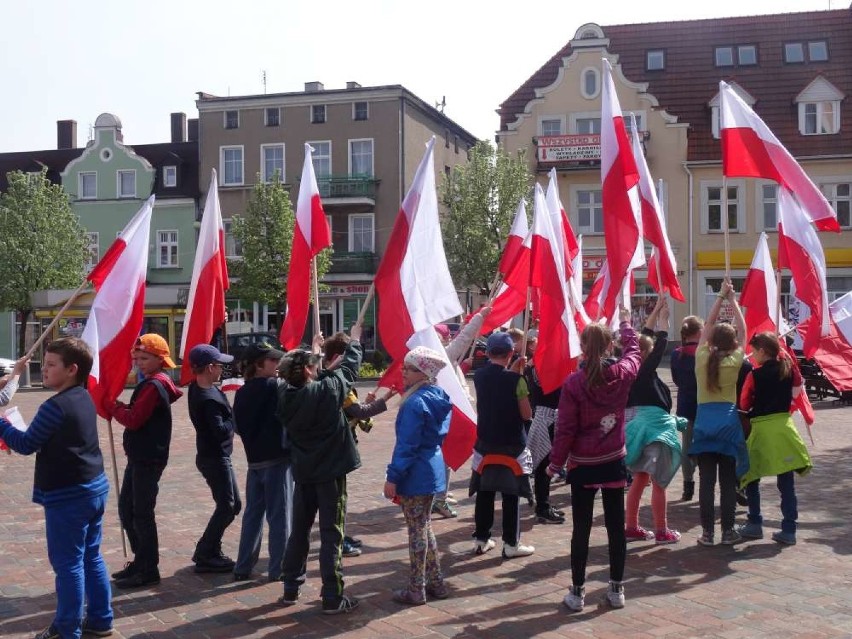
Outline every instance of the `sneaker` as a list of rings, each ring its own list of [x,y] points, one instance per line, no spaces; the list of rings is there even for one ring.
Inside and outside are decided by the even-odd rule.
[[[672,544],[679,542],[681,538],[681,534],[677,531],[672,529],[666,528],[667,529],[660,530],[655,533],[655,540],[657,545]]]
[[[695,481],[685,481],[683,484],[683,490],[681,498],[681,501],[690,501],[694,498]]]
[[[432,598],[442,600],[447,599],[450,595],[450,591],[444,582],[439,582],[441,583],[430,585],[426,585],[425,590],[427,595]]]
[[[636,541],[644,541],[653,540],[655,536],[653,532],[647,530],[640,526],[633,527],[627,527],[625,530],[625,537],[627,542]]]
[[[342,545],[342,553],[344,557],[356,557],[361,555],[363,551],[359,548],[344,541]]]
[[[353,597],[343,595],[333,599],[323,599],[322,606],[322,613],[328,615],[344,614],[355,610],[359,605],[359,600]]]
[[[344,543],[348,543],[351,546],[357,548],[361,548],[363,544],[362,539],[355,538],[345,535],[344,538]]]
[[[537,523],[544,524],[563,524],[565,520],[564,516],[559,514],[554,509],[550,508],[545,512],[539,513],[536,516]]]
[[[397,590],[393,590],[392,597],[393,601],[407,605],[426,605],[426,595],[424,591],[413,591],[408,588]]]
[[[606,594],[606,601],[611,608],[623,608],[625,605],[625,599],[623,582],[609,581],[609,587]]]
[[[772,540],[780,544],[785,545],[789,545],[791,546],[796,544],[796,537],[795,533],[786,532],[782,531],[777,531],[771,535]]]
[[[733,545],[738,544],[744,541],[744,538],[734,529],[722,531],[721,545]]]
[[[36,635],[34,639],[61,639],[61,636],[57,629],[51,624],[48,628],[41,632]]]
[[[528,546],[522,545],[520,542],[514,546],[504,543],[502,551],[502,557],[506,559],[533,555],[536,549],[532,546]]]
[[[450,505],[457,505],[459,501],[455,498],[453,493],[449,492],[447,492],[445,497],[445,501]]]
[[[475,540],[473,551],[475,555],[483,555],[491,550],[497,546],[494,540],[489,538],[488,540]]]
[[[566,513],[562,510],[556,509],[551,508],[552,512],[559,516],[560,516],[564,517]]]
[[[574,612],[579,612],[583,610],[584,605],[585,586],[572,586],[563,600],[563,604],[570,610]]]
[[[206,558],[197,555],[195,570],[196,573],[219,573],[232,572],[236,563],[231,558],[220,553],[219,555]]]
[[[292,590],[286,590],[285,588],[283,595],[278,601],[285,606],[290,606],[295,605],[298,601],[300,597],[300,589]]]
[[[120,589],[127,589],[140,588],[159,584],[161,580],[159,571],[156,569],[139,572],[135,572],[127,578],[115,580],[114,585]]]
[[[712,546],[715,544],[714,540],[714,536],[712,531],[704,530],[701,536],[697,540],[697,544],[704,546]]]
[[[432,514],[439,515],[443,518],[454,518],[458,517],[458,513],[444,500],[437,500],[433,502],[431,510]]]
[[[134,562],[130,561],[125,563],[124,567],[120,570],[111,574],[112,578],[117,580],[120,579],[124,579],[132,575],[136,571],[136,567]]]
[[[740,536],[747,539],[762,539],[764,536],[762,525],[753,522],[749,522],[740,526],[736,530]]]
[[[84,636],[107,637],[113,635],[113,628],[111,627],[102,629],[98,629],[91,627],[88,618],[84,618],[82,625],[82,635]]]

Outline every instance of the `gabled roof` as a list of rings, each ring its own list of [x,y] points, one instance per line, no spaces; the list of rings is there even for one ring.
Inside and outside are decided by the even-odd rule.
[[[718,80],[734,81],[755,98],[754,109],[795,156],[849,154],[852,150],[852,124],[849,107],[845,102],[840,134],[835,135],[799,136],[796,96],[820,75],[845,95],[852,93],[852,8],[839,10],[656,23],[602,26],[603,35],[610,43],[607,51],[617,55],[625,77],[632,82],[648,82],[648,91],[668,113],[689,124],[688,159],[692,161],[721,159],[720,142],[712,137],[710,100],[718,91]],[[548,86],[556,79],[563,58],[572,55],[570,41],[502,103],[498,110],[501,131],[505,131],[535,96],[535,89]],[[783,44],[789,42],[828,41],[829,61],[786,64],[783,58]],[[714,62],[715,46],[757,45],[758,64],[753,66],[717,68]],[[646,51],[665,50],[665,71],[645,70]]]

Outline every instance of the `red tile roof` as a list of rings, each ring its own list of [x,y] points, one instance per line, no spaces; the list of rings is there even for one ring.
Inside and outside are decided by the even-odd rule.
[[[626,78],[635,82],[648,82],[648,92],[659,100],[660,107],[689,125],[688,160],[720,160],[720,142],[712,137],[710,101],[717,93],[719,80],[734,81],[756,99],[753,108],[795,156],[852,154],[852,110],[849,106],[852,95],[852,10],[850,9],[673,22],[601,26],[605,37],[610,39],[609,52],[617,55]],[[801,136],[798,131],[798,109],[793,99],[820,74],[846,96],[841,105],[841,130],[837,135]],[[555,80],[563,58],[573,53],[569,42],[540,68],[499,107],[500,130],[504,132],[534,97],[534,89],[548,86]],[[717,68],[713,59],[716,46],[757,45],[758,64],[754,66]],[[786,64],[783,57],[784,43],[803,42],[807,56],[807,41],[828,41],[829,61]],[[645,67],[646,52],[650,49],[665,49],[665,71],[647,71]]]

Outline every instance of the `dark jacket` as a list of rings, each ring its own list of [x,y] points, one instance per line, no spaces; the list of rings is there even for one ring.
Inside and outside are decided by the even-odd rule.
[[[197,454],[199,458],[213,459],[231,456],[233,449],[234,423],[232,410],[226,397],[222,391],[215,387],[205,389],[192,382],[188,390],[188,409],[191,421],[196,430],[196,442]]]
[[[500,452],[517,455],[526,447],[526,436],[518,402],[517,389],[522,376],[497,364],[489,363],[474,374],[477,404],[477,441],[474,448],[481,453]]]
[[[123,447],[128,459],[135,462],[164,464],[168,461],[172,431],[172,421],[171,406],[182,394],[167,375],[159,373],[145,379],[136,386],[130,400],[129,409],[132,413],[134,402],[146,386],[153,386],[158,396],[158,402],[140,429],[125,429],[123,435]]]
[[[360,467],[361,461],[348,421],[342,407],[351,386],[356,380],[362,357],[362,348],[359,342],[353,340],[348,344],[340,365],[332,371],[323,371],[317,379],[300,387],[283,385],[278,390],[278,419],[285,429],[290,443],[291,459],[295,481],[301,483],[319,483],[334,480]]]
[[[666,331],[653,332],[652,330],[643,328],[642,334],[656,339],[653,348],[646,359],[641,364],[636,379],[631,387],[627,403],[627,407],[642,406],[654,406],[670,412],[672,407],[671,392],[668,387],[658,376],[657,370],[665,352],[668,340]]]
[[[697,397],[698,391],[695,370],[695,354],[697,347],[697,342],[686,342],[672,352],[670,362],[672,379],[678,389],[676,414],[691,420],[695,419],[697,408]]]
[[[249,465],[278,460],[285,458],[286,437],[281,437],[284,432],[276,413],[278,396],[279,379],[273,377],[267,378],[258,377],[247,381],[236,393],[233,407],[235,428],[243,443]]]

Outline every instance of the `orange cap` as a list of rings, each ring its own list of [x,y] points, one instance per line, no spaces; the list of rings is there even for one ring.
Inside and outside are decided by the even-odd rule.
[[[139,336],[134,344],[133,351],[142,351],[162,358],[164,363],[164,368],[177,368],[170,356],[170,349],[165,339],[157,334],[150,333]]]

